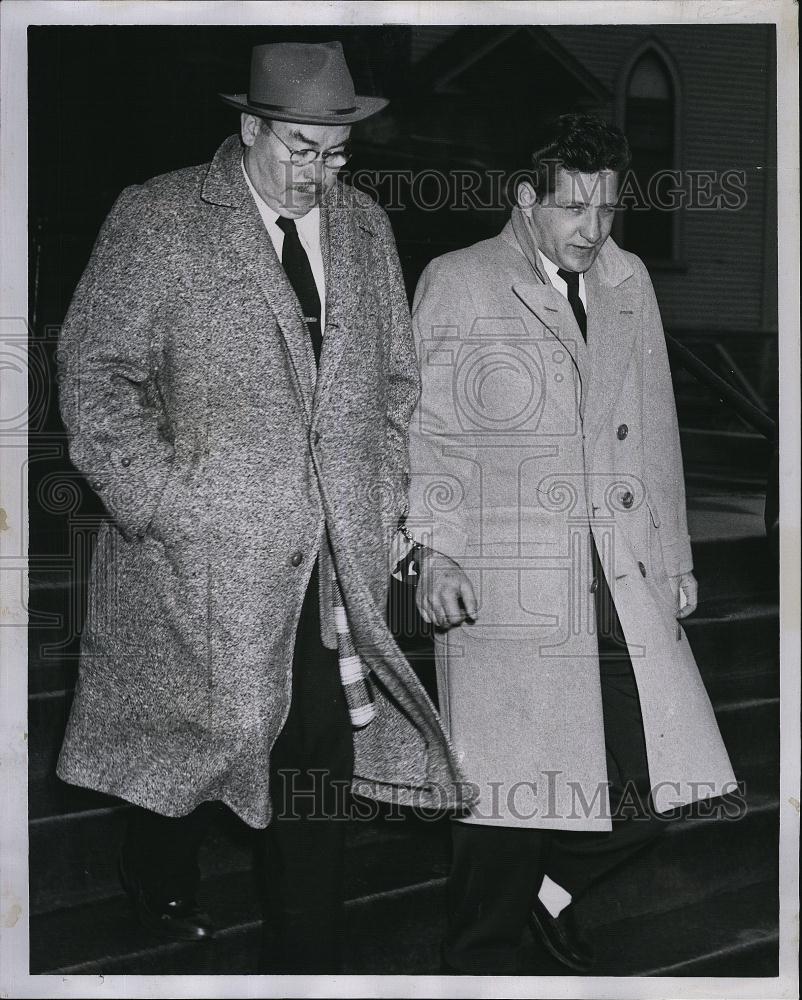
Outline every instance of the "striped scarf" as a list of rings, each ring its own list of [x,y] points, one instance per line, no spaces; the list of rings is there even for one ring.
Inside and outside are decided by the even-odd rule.
[[[333,606],[337,638],[340,676],[352,724],[354,728],[361,728],[369,724],[376,716],[376,707],[367,680],[368,672],[354,645],[340,588],[336,577],[332,570]]]

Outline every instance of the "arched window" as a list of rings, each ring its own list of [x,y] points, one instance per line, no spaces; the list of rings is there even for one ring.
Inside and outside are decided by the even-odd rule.
[[[634,61],[625,79],[624,102],[624,130],[629,140],[632,152],[631,169],[639,191],[644,195],[648,207],[631,205],[624,214],[624,246],[648,261],[665,263],[677,258],[677,212],[654,205],[674,182],[665,172],[677,169],[676,129],[678,95],[674,77],[664,57],[656,48],[649,45]]]

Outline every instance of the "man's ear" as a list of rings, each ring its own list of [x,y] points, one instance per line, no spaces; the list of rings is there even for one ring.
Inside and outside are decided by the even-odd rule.
[[[255,116],[248,113],[241,113],[240,131],[242,140],[246,146],[252,146],[259,132],[260,126],[259,119]]]
[[[537,195],[530,181],[521,181],[518,185],[516,192],[517,205],[525,214],[530,215],[532,209],[538,201]]]

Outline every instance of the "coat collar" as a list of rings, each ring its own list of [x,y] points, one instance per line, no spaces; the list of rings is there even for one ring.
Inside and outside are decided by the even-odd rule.
[[[299,394],[309,421],[313,420],[330,391],[347,342],[359,329],[357,312],[362,284],[362,272],[359,233],[374,233],[374,227],[368,213],[360,208],[358,197],[351,188],[336,183],[321,203],[321,241],[326,287],[326,322],[320,366],[317,371],[308,335],[296,298],[263,224],[240,168],[241,148],[239,137],[234,134],[224,141],[213,158],[203,182],[200,196],[205,202],[233,210],[226,224],[225,242],[220,251],[243,277],[258,285],[275,316],[288,350]]]
[[[600,418],[613,401],[625,371],[637,330],[638,303],[635,299],[635,283],[627,281],[635,274],[629,258],[609,237],[593,265],[585,274],[588,303],[588,338],[585,344],[568,301],[549,282],[540,263],[534,234],[521,210],[516,206],[500,237],[515,247],[529,262],[533,281],[515,283],[513,291],[567,349],[577,368],[581,381],[580,414],[588,421]]]
[[[201,190],[201,199],[210,204],[232,208],[241,208],[250,198],[250,194],[241,175],[240,165],[242,154],[242,148],[239,138],[236,134],[230,136],[221,144],[209,166]]]

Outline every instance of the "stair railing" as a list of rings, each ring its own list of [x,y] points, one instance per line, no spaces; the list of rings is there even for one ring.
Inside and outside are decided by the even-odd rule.
[[[766,497],[764,513],[764,520],[767,536],[776,560],[779,556],[779,491],[778,468],[778,424],[765,410],[758,406],[743,393],[720,376],[688,348],[673,337],[667,334],[666,339],[670,362],[686,370],[699,382],[709,388],[755,430],[764,436],[773,446],[773,455],[766,485]]]
[[[728,405],[752,427],[774,444],[777,440],[777,425],[774,419],[764,410],[747,397],[744,393],[720,376],[692,351],[673,337],[667,334],[666,339],[670,360],[686,370],[702,384],[714,391],[722,401]]]

